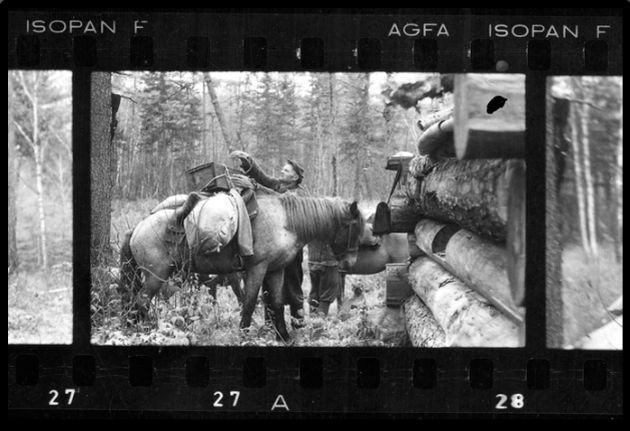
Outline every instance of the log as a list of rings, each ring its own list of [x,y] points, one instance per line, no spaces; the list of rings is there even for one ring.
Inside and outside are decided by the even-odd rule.
[[[500,311],[520,326],[524,322],[524,309],[517,307],[513,298],[508,277],[506,248],[484,240],[477,235],[453,225],[447,225],[428,219],[422,219],[416,227],[415,232],[418,247],[446,270],[461,280],[491,303]]]
[[[405,316],[404,316],[402,307],[398,306],[399,307],[384,307],[383,311],[378,319],[375,330],[375,335],[377,339],[391,345],[399,346],[403,346],[406,338]]]
[[[427,306],[423,303],[417,295],[413,295],[403,304],[406,331],[411,345],[415,347],[449,347],[446,343],[446,335]]]
[[[455,121],[454,134],[455,149],[458,159],[499,158],[525,158],[525,84],[523,75],[481,74],[463,74],[455,76],[454,97],[454,117]],[[498,95],[507,99],[503,107],[491,113],[487,111],[488,103]]]
[[[581,340],[576,347],[576,348],[588,350],[623,350],[623,316],[618,317],[592,332]]]
[[[427,129],[420,137],[418,143],[418,150],[421,155],[427,155],[436,153],[440,150],[440,152],[444,157],[455,156],[453,138],[454,122],[452,117],[436,123]]]
[[[425,159],[410,163],[410,176],[407,187],[410,204],[425,217],[448,223],[454,223],[483,237],[499,243],[504,243],[507,235],[509,190],[516,188],[509,183],[517,179],[508,168],[514,163],[507,160],[467,160],[445,159],[434,163]]]
[[[526,252],[526,179],[525,160],[512,159],[508,161],[506,174],[508,184],[508,213],[506,241],[508,279],[514,304],[518,307],[524,306],[525,298],[525,274]]]
[[[430,127],[437,123],[445,120],[453,116],[453,111],[454,113],[453,107],[449,107],[451,108],[444,109],[440,111],[421,117],[417,123],[418,127],[421,131],[425,131]]]
[[[518,326],[501,313],[491,304],[457,278],[445,270],[437,263],[427,257],[420,257],[411,264],[409,271],[411,284],[414,291],[429,308],[438,323],[444,331],[446,338],[446,345],[454,347],[518,347],[524,345],[524,340]]]
[[[408,245],[409,259],[412,261],[417,258],[421,256],[423,256],[426,254],[416,245],[417,238],[414,233],[408,233],[407,236]]]
[[[390,214],[390,232],[397,233],[408,233],[413,232],[416,224],[421,215],[421,214],[414,206],[410,205],[408,200],[406,198],[399,196],[393,196],[389,204]]]

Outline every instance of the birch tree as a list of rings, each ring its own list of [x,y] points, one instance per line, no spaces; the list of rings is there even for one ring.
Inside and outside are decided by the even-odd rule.
[[[9,71],[8,80],[8,272],[11,273],[17,269],[19,263],[16,236],[16,191],[18,174],[17,161],[14,120],[13,115],[14,105],[13,84],[12,73]]]
[[[589,115],[589,104],[584,103],[580,105],[579,114],[579,119],[581,130],[581,142],[583,159],[586,209],[586,217],[588,233],[588,244],[587,251],[592,257],[598,254],[595,207],[595,190],[593,177],[591,167],[591,163]],[[578,95],[581,100],[589,96],[584,92],[583,77],[579,79],[578,89],[579,89]]]
[[[40,120],[41,110],[39,93],[42,87],[43,73],[38,71],[29,72],[17,71],[17,82],[28,103],[27,109],[30,119],[28,126],[22,125],[14,119],[13,123],[18,131],[30,148],[32,152],[35,165],[35,180],[39,228],[39,258],[38,262],[43,269],[48,268],[48,256],[46,236],[46,216],[44,206],[43,163],[49,140],[41,139],[40,128],[41,127]]]

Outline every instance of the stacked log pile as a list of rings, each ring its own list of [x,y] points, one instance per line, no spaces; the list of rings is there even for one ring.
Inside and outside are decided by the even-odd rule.
[[[408,232],[420,252],[409,266],[409,280],[415,294],[405,305],[406,326],[412,345],[424,346],[428,344],[465,347],[515,347],[524,345],[525,209],[525,164],[524,160],[525,124],[524,79],[514,75],[460,75],[455,78],[454,96],[455,106],[422,119],[419,123],[423,131],[418,144],[418,154],[409,162],[406,182],[390,200],[391,232]]]

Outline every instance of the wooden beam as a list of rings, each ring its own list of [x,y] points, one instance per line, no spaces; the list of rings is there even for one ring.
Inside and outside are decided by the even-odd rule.
[[[455,76],[454,95],[454,117],[455,121],[454,134],[455,149],[458,159],[495,158],[524,158],[525,152],[525,84],[523,75],[488,74],[463,74]],[[497,96],[507,99],[504,106],[491,113],[487,112],[488,103]]]
[[[519,327],[477,293],[468,287],[460,280],[445,270],[437,263],[427,257],[420,257],[412,263],[409,270],[410,280],[413,290],[428,307],[446,335],[446,345],[456,347],[519,347],[524,345],[524,341],[519,331]]]
[[[477,292],[518,325],[522,325],[524,320],[524,310],[516,306],[512,294],[508,277],[506,249],[487,241],[468,231],[453,225],[447,225],[428,219],[422,219],[418,224],[415,230],[418,247],[446,270],[451,273]]]
[[[405,302],[403,306],[406,330],[410,343],[415,347],[448,347],[444,331],[438,323],[428,307],[422,302],[418,296],[414,294]]]

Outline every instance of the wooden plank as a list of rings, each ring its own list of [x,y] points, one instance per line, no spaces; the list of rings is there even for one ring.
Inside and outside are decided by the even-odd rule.
[[[411,264],[409,271],[410,282],[414,291],[429,308],[446,335],[446,345],[456,347],[519,347],[524,345],[524,341],[517,325],[500,312],[491,304],[457,278],[428,257],[420,257]]]
[[[454,97],[454,117],[455,121],[454,138],[456,154],[458,159],[492,158],[524,158],[525,152],[525,88],[524,75],[488,74],[462,74],[455,76]],[[498,95],[507,99],[504,106],[491,113],[487,112],[488,103]]]

